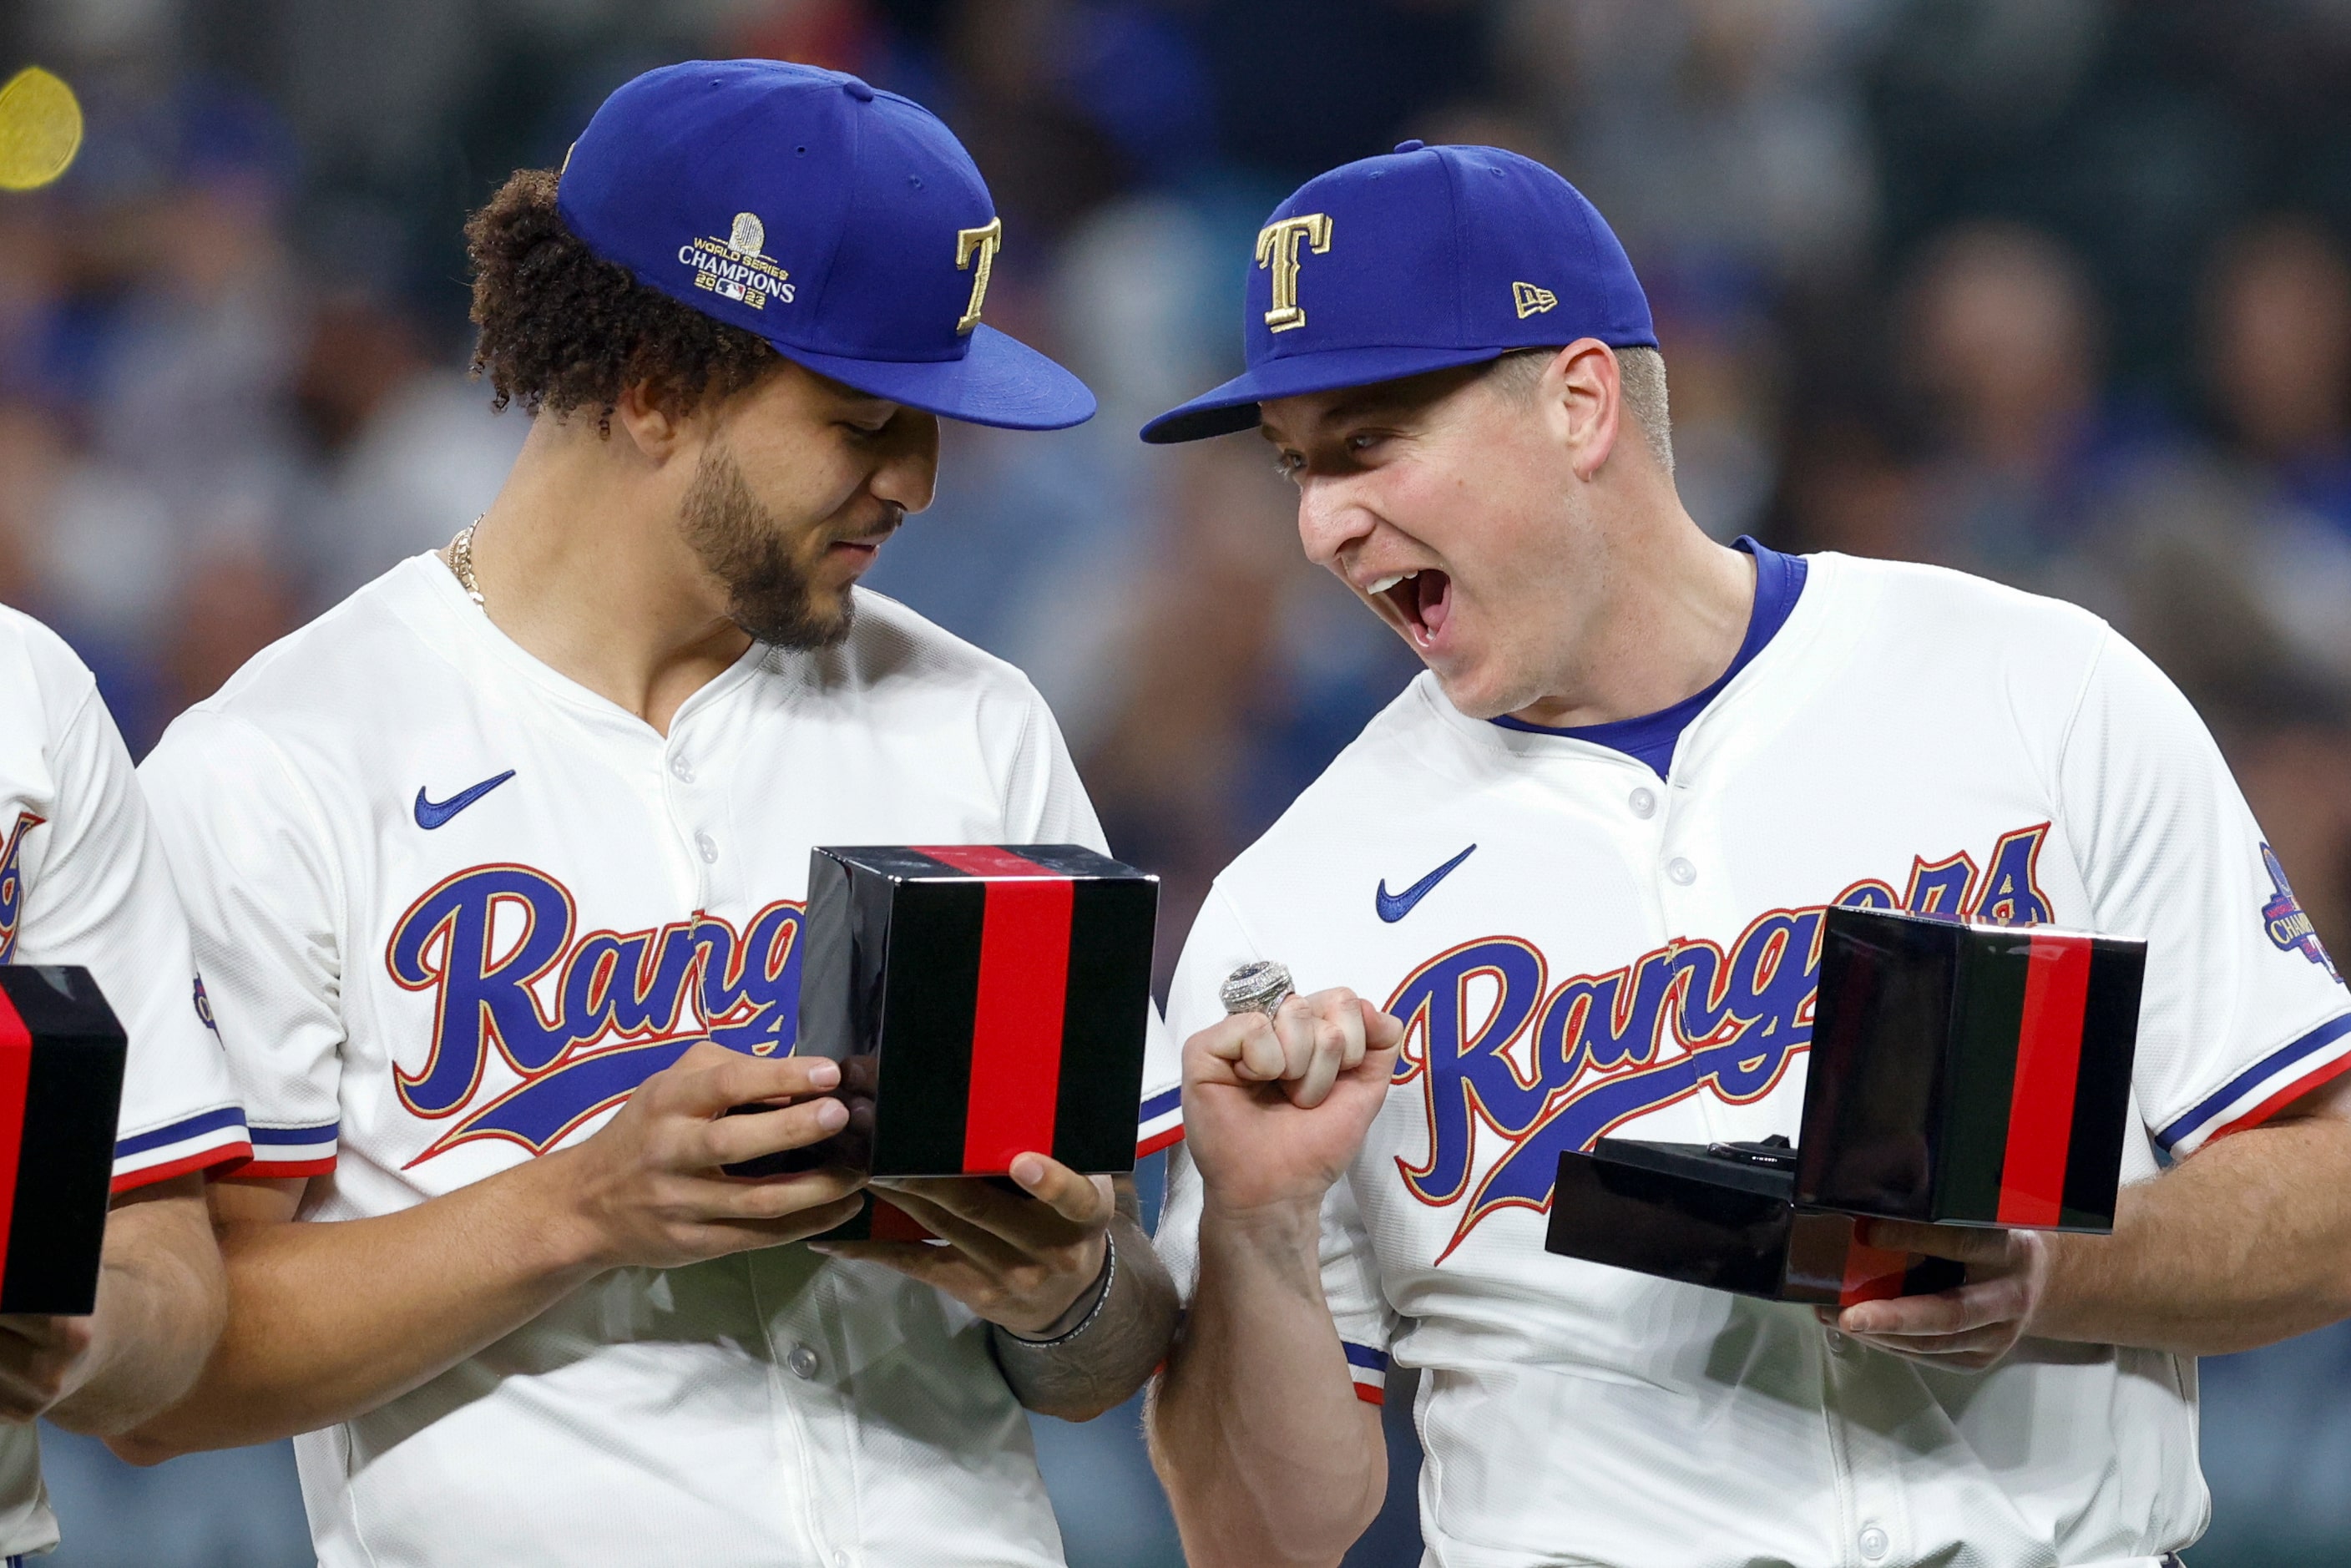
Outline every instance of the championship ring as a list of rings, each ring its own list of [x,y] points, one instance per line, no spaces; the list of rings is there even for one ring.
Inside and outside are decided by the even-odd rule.
[[[1270,1019],[1293,990],[1291,975],[1283,964],[1269,960],[1250,963],[1234,970],[1222,984],[1219,994],[1228,1015],[1259,1011]]]

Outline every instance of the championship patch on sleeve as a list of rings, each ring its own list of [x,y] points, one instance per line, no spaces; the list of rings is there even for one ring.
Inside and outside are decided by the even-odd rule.
[[[2313,923],[2291,888],[2278,855],[2264,842],[2260,849],[2273,886],[2273,895],[2262,905],[2262,914],[2269,941],[2283,952],[2297,952],[2337,980],[2342,977],[2320,941]]]

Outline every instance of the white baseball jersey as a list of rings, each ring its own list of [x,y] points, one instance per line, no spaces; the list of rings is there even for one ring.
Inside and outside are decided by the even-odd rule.
[[[2031,1341],[1989,1374],[1933,1371],[1824,1330],[1810,1308],[1708,1291],[1547,1254],[1544,1222],[1559,1155],[1606,1134],[1697,1143],[1798,1134],[1823,906],[1839,902],[2094,930],[2149,943],[2124,1179],[2136,1181],[2351,1066],[2351,1005],[2209,737],[2188,704],[2143,656],[2088,613],[1941,570],[1818,555],[1785,625],[1683,730],[1667,775],[1588,740],[1467,719],[1421,676],[1218,882],[1189,941],[1168,1006],[1178,1040],[1217,1019],[1218,979],[1247,960],[1288,962],[1301,991],[1343,984],[1386,1003],[1409,1030],[1387,1102],[1324,1210],[1323,1288],[1362,1393],[1375,1399],[1390,1358],[1424,1370],[1417,1410],[1426,1563],[1457,1568],[1594,1563],[1627,1567],[2142,1564],[2197,1536],[2209,1508],[2197,1461],[2193,1361],[2163,1354]],[[1197,1174],[1179,1159],[1161,1244],[1188,1280],[1200,1204]]]
[[[590,1134],[637,1084],[704,1037],[755,1052],[794,1042],[800,904],[812,844],[1079,841],[1100,849],[1101,834],[1047,708],[1019,674],[879,595],[860,591],[855,632],[841,649],[810,655],[757,647],[681,706],[666,736],[541,664],[501,633],[431,554],[414,557],[256,659],[171,729],[144,770],[183,888],[217,1018],[255,1121],[256,1175],[310,1176],[301,1217],[324,1221],[394,1212]],[[1060,1542],[1020,1410],[992,1358],[987,1326],[948,1298],[873,1264],[826,1260],[796,1245],[672,1270],[625,1269],[600,1277],[527,1326],[381,1409],[296,1443],[313,1534],[325,1568],[430,1564],[1023,1564],[1060,1563]],[[1173,1133],[1178,1070],[1154,1018],[1144,1139]]]
[[[126,1031],[129,1048],[118,1126],[113,1186],[118,1193],[193,1171],[242,1163],[251,1151],[220,1042],[207,1027],[184,920],[127,751],[88,669],[49,629],[16,611],[0,608],[0,963],[79,966],[89,969]],[[0,1427],[0,1554],[36,1553],[56,1545],[60,1534],[42,1486],[37,1437],[30,1427]]]

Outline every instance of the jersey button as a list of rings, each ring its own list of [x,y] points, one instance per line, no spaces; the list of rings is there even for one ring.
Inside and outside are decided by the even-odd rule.
[[[1887,1533],[1874,1522],[1865,1526],[1858,1534],[1857,1543],[1864,1557],[1873,1563],[1885,1557],[1889,1548],[1890,1542]]]
[[[1677,857],[1668,862],[1665,869],[1669,879],[1677,884],[1686,887],[1691,885],[1697,878],[1697,871],[1694,865],[1686,858]]]
[[[795,1375],[804,1380],[813,1378],[819,1367],[820,1359],[815,1350],[804,1344],[794,1348],[787,1356],[787,1365]]]
[[[718,848],[715,840],[707,832],[696,833],[695,841],[700,856],[705,863],[715,864],[718,855]]]
[[[683,782],[692,783],[695,774],[684,756],[681,755],[673,758],[670,768],[674,777]]]
[[[1629,807],[1636,817],[1646,820],[1653,816],[1656,809],[1657,800],[1654,791],[1644,787],[1634,789],[1629,798]]]

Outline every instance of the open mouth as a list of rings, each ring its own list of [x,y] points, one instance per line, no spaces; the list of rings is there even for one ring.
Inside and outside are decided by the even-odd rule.
[[[1387,577],[1374,583],[1368,591],[1385,600],[1395,608],[1416,648],[1426,650],[1433,646],[1441,634],[1450,614],[1450,577],[1441,570],[1429,568]]]

